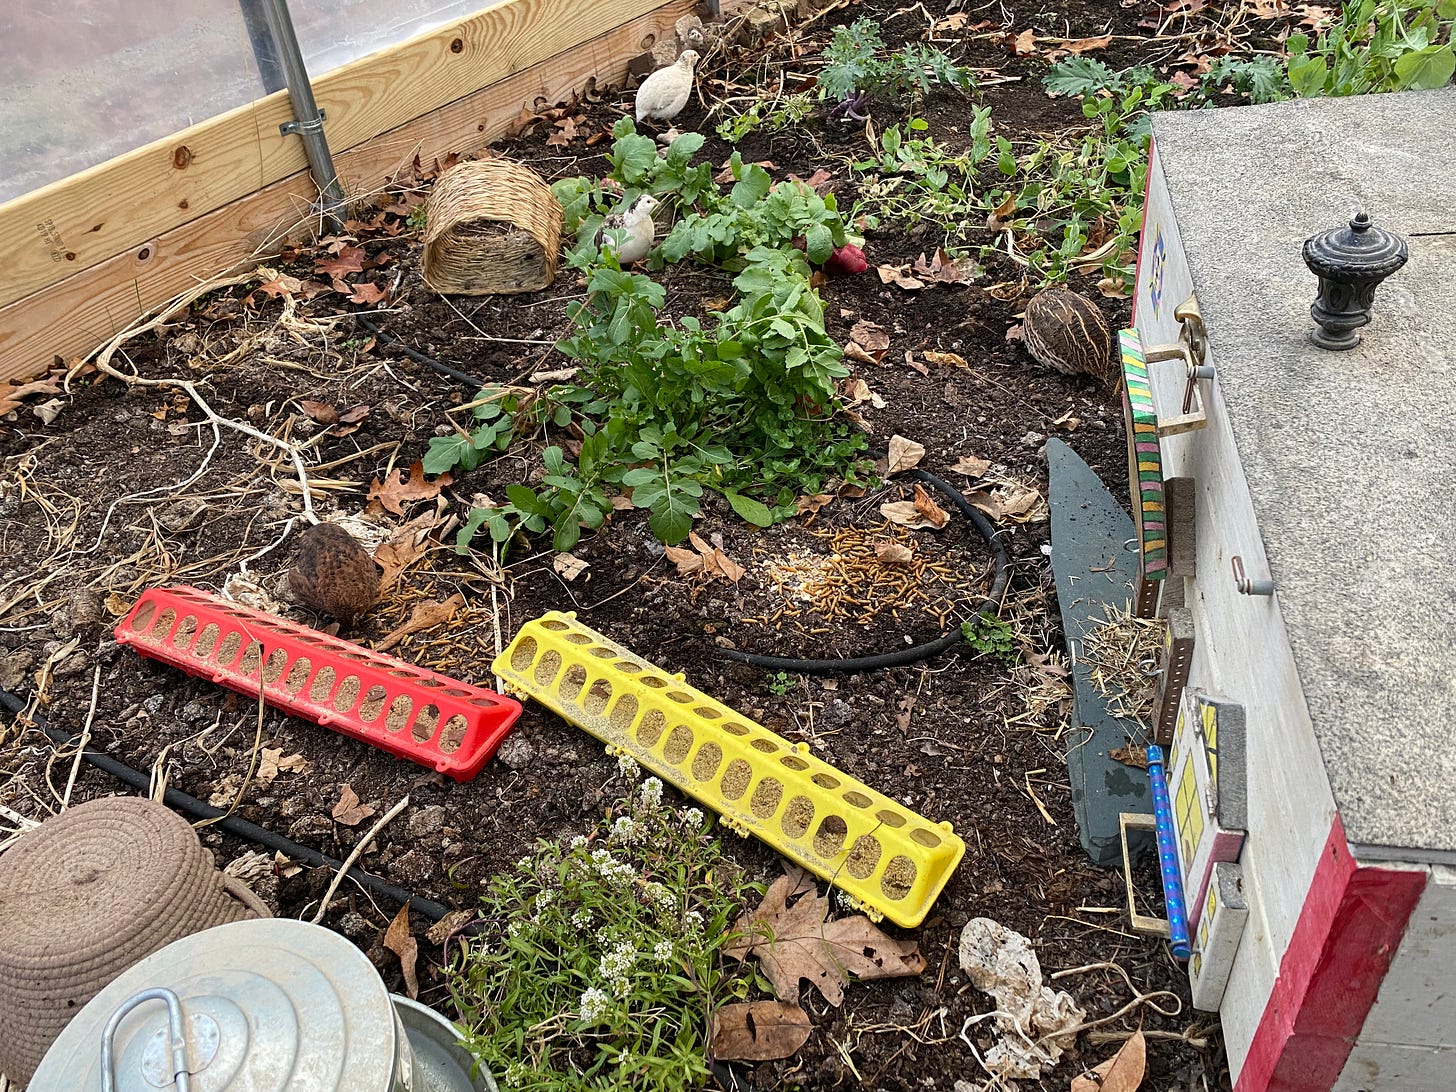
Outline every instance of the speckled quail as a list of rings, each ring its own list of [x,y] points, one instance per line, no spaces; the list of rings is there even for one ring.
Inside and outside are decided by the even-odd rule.
[[[322,523],[308,529],[301,537],[295,564],[289,575],[291,586],[299,600],[315,610],[331,615],[344,626],[351,626],[356,618],[373,607],[380,597],[380,572],[371,556],[346,530],[336,524]]]
[[[1042,290],[1027,303],[1023,320],[1023,340],[1032,358],[1066,375],[1086,374],[1098,379],[1106,379],[1112,367],[1112,337],[1108,326],[1096,304],[1082,295],[1061,286],[1053,286]]]
[[[655,241],[656,227],[652,214],[658,203],[652,195],[643,194],[625,212],[612,214],[605,218],[595,237],[597,246],[615,250],[620,265],[624,266],[640,261],[648,255]]]

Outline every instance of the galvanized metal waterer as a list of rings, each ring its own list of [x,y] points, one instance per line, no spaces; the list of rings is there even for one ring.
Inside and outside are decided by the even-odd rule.
[[[30,1092],[157,1092],[160,1088],[187,1092],[468,1092],[495,1087],[488,1074],[442,1074],[428,1060],[429,1050],[416,1051],[393,1001],[370,961],[347,940],[324,928],[289,919],[226,924],[178,941],[132,967],[93,998],[54,1043],[29,1084]]]

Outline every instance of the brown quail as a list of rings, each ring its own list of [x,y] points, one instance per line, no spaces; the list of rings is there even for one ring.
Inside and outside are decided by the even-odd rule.
[[[1104,380],[1112,368],[1112,338],[1109,328],[1096,303],[1062,286],[1051,286],[1038,293],[1026,305],[1023,321],[1023,340],[1033,359],[1066,375],[1084,374]]]
[[[374,561],[361,545],[343,528],[331,523],[321,523],[303,532],[294,568],[289,573],[292,588],[299,600],[315,610],[331,615],[344,626],[351,626],[356,618],[370,609],[380,599],[380,573]]]

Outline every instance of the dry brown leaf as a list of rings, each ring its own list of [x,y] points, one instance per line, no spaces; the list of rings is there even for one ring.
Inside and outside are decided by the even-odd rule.
[[[375,814],[375,809],[361,802],[357,794],[350,784],[345,783],[341,788],[340,798],[333,808],[331,814],[333,819],[343,825],[352,827]]]
[[[912,351],[907,350],[904,354],[904,361],[906,365],[916,371],[923,376],[929,377],[929,370],[926,366],[915,359]]]
[[[796,503],[797,511],[800,516],[814,516],[827,504],[836,499],[836,495],[831,493],[811,495],[803,495],[797,498]]]
[[[287,275],[279,275],[268,281],[258,285],[253,291],[263,293],[271,298],[276,298],[280,296],[290,296],[301,291],[302,283],[298,278]]]
[[[851,341],[844,346],[844,356],[848,359],[860,363],[877,366],[881,366],[881,360],[865,351],[858,343]]]
[[[826,921],[831,903],[815,890],[800,897],[792,906],[787,906],[791,877],[783,876],[771,885],[758,908],[740,917],[731,931],[739,937],[723,949],[724,954],[743,961],[753,955],[780,1000],[797,1004],[801,980],[807,979],[832,1006],[839,1007],[850,974],[862,979],[914,976],[923,972],[925,962],[913,941],[895,941],[861,915]]]
[[[923,253],[916,259],[911,268],[916,277],[921,278],[933,283],[946,284],[971,284],[985,271],[972,259],[955,260],[945,249],[940,248],[931,257]]]
[[[905,290],[919,290],[925,288],[925,282],[911,275],[909,264],[898,266],[880,265],[876,267],[876,271],[882,283],[895,285]]]
[[[917,509],[913,499],[882,503],[879,508],[880,514],[893,523],[911,529],[936,529],[936,525]]]
[[[426,601],[415,605],[408,619],[374,645],[374,652],[384,652],[393,648],[409,635],[426,630],[450,621],[458,610],[464,607],[465,602],[462,594],[457,592],[444,601]]]
[[[873,395],[871,389],[863,379],[858,377],[851,377],[842,382],[841,395],[848,406],[856,406],[870,401]]]
[[[1071,1092],[1135,1092],[1140,1086],[1144,1076],[1146,1063],[1146,1046],[1143,1034],[1140,1029],[1128,1039],[1114,1056],[1095,1067],[1092,1071],[1095,1076],[1082,1075],[1074,1079],[1071,1085]]]
[[[402,572],[428,550],[430,542],[429,534],[440,521],[437,513],[427,512],[402,525],[395,533],[375,550],[374,559],[382,570],[380,584],[381,594],[387,593]]]
[[[265,747],[261,749],[259,766],[255,776],[260,785],[270,784],[280,773],[300,773],[308,771],[310,764],[301,754],[283,756],[282,748],[269,748]]]
[[[968,363],[960,354],[932,351],[925,351],[921,353],[925,360],[932,364],[950,366],[960,369],[970,370]]]
[[[429,928],[426,934],[427,941],[436,946],[443,946],[450,937],[459,932],[479,917],[474,908],[452,910]]]
[[[666,546],[665,551],[665,556],[674,563],[680,576],[688,576],[704,572],[704,559],[700,554],[693,550],[675,546]]]
[[[1112,43],[1112,34],[1102,36],[1068,41],[1063,41],[1058,48],[1067,52],[1080,55],[1089,52],[1104,49]]]
[[[726,1003],[714,1011],[710,1021],[711,1055],[717,1059],[727,1061],[768,1061],[790,1057],[806,1042],[813,1030],[810,1018],[797,1004],[774,1001]]]
[[[941,508],[923,487],[917,483],[914,488],[913,508],[936,528],[944,527],[949,522],[949,514]]]
[[[25,397],[35,394],[56,394],[60,392],[60,379],[46,379],[38,380],[15,387],[0,387],[0,416],[17,408]]]
[[[887,449],[887,473],[892,474],[915,467],[924,457],[926,448],[922,445],[897,434],[891,437]]]
[[[409,920],[409,904],[405,903],[386,930],[383,940],[383,946],[396,954],[399,959],[408,997],[413,1000],[418,998],[419,988],[416,967],[418,952],[418,943],[410,931]]]
[[[991,461],[968,455],[964,455],[948,468],[952,471],[973,478],[980,478],[990,469]]]
[[[1049,428],[1064,428],[1069,432],[1074,431],[1081,423],[1081,419],[1075,415],[1074,409],[1068,409],[1063,415],[1052,422]]]
[[[890,344],[890,337],[888,331],[881,325],[869,320],[861,319],[852,326],[850,337],[852,341],[860,345],[866,352],[883,354],[888,348]]]
[[[573,581],[589,568],[589,563],[568,552],[556,554],[552,562],[553,570],[564,579],[568,581]]]
[[[1013,482],[999,484],[994,490],[977,490],[965,494],[969,502],[997,522],[1008,520],[1017,523],[1039,522],[1048,518],[1047,504],[1036,489]]]
[[[409,478],[405,479],[404,472],[397,469],[388,473],[382,481],[376,477],[372,483],[368,493],[369,502],[368,509],[377,511],[382,508],[396,515],[404,515],[404,504],[437,497],[444,486],[452,481],[451,474],[441,474],[432,481],[426,481],[421,460],[416,462],[409,468]]]
[[[890,565],[910,565],[913,561],[913,554],[910,548],[903,544],[892,542],[879,542],[876,547],[876,557],[879,562]]]
[[[1118,275],[1118,277],[1103,277],[1097,283],[1098,293],[1105,297],[1117,299],[1124,298],[1129,294],[1129,287],[1125,278]]]
[[[1016,56],[1026,56],[1036,53],[1035,37],[1033,29],[1028,29],[1014,36],[1008,35],[1008,45]]]
[[[997,207],[988,214],[986,221],[986,227],[993,232],[1008,230],[1010,220],[1013,218],[1020,191],[1009,192]]]
[[[665,549],[666,556],[676,564],[679,575],[688,576],[697,574],[709,581],[720,578],[736,584],[746,573],[746,569],[730,558],[721,547],[710,545],[694,532],[690,532],[689,539],[691,549],[670,546]]]

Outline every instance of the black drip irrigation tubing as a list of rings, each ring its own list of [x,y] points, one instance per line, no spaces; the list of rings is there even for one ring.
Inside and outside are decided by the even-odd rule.
[[[797,659],[749,653],[731,649],[719,649],[718,654],[725,658],[773,671],[800,674],[858,673],[909,665],[925,660],[949,649],[963,640],[960,629],[954,628],[940,637],[922,644],[893,652],[852,658],[820,659]],[[930,486],[948,498],[970,522],[992,551],[995,576],[992,585],[976,612],[990,610],[998,612],[1011,575],[1009,555],[989,521],[951,484],[924,470],[913,468],[904,472],[910,478]]]
[[[314,867],[326,867],[336,872],[342,868],[342,862],[243,819],[229,815],[223,810],[170,787],[165,794],[164,803],[178,811],[200,819],[218,820],[212,824],[218,829]],[[450,912],[450,908],[417,895],[352,866],[346,875],[370,891],[411,907],[436,923]],[[91,765],[145,794],[151,789],[151,782],[148,776],[101,752],[86,749],[81,756]],[[57,745],[64,747],[79,747],[79,738],[52,727],[32,713],[28,719]],[[6,690],[0,689],[0,705],[18,716],[25,712],[28,704]]]
[[[905,666],[923,661],[950,649],[963,639],[959,629],[954,628],[935,640],[893,652],[852,658],[800,659],[754,654],[731,649],[714,648],[721,657],[768,670],[797,674],[857,673]],[[977,607],[977,614],[988,609],[998,613],[1010,578],[1010,558],[995,529],[981,512],[968,502],[959,490],[933,473],[917,468],[904,471],[909,478],[930,486],[945,496],[969,521],[992,551],[995,576],[987,595]],[[408,346],[395,336],[387,333],[356,312],[353,316],[368,330],[412,359],[446,376],[480,390],[485,384]],[[880,458],[884,453],[871,451],[870,455]]]
[[[353,318],[373,335],[399,351],[409,358],[430,368],[442,375],[452,379],[477,391],[489,385],[484,381],[458,370],[414,349],[394,335],[384,330],[359,313],[353,312]]]

